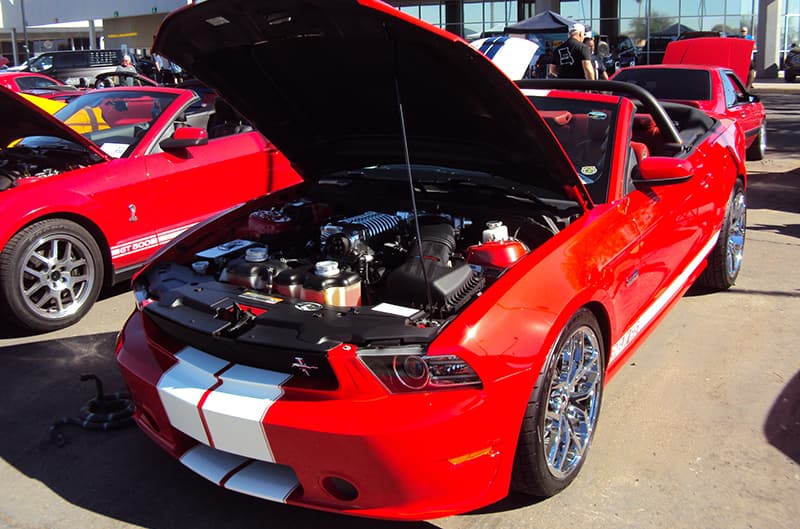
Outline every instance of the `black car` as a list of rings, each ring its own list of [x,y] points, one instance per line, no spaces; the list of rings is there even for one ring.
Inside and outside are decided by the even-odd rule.
[[[614,38],[607,38],[603,36],[599,37],[597,52],[603,63],[609,76],[613,74],[617,69],[636,65],[641,55],[641,51],[630,37],[626,35],[621,35]]]
[[[800,47],[794,46],[787,54],[784,61],[784,78],[786,82],[794,82],[797,76],[800,75]]]

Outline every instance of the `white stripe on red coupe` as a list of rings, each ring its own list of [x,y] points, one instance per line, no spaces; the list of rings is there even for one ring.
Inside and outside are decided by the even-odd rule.
[[[283,394],[282,386],[290,379],[291,375],[231,363],[208,354],[192,347],[186,347],[175,355],[178,362],[163,374],[157,385],[158,393],[171,424],[177,429],[210,447],[247,458],[274,463],[274,457],[264,427],[264,419],[269,409]]]
[[[221,451],[199,444],[181,455],[180,461],[190,469],[214,483],[227,489],[273,501],[285,503],[290,494],[298,487],[299,481],[291,468],[286,466],[254,460]]]

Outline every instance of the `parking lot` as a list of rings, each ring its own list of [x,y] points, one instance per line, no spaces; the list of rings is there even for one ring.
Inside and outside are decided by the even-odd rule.
[[[727,292],[710,294],[690,291],[607,388],[597,434],[586,465],[576,482],[557,497],[539,502],[515,496],[474,513],[426,522],[403,524],[351,518],[284,506],[229,492],[212,485],[167,456],[134,427],[105,434],[64,427],[67,443],[60,448],[48,439],[48,429],[59,417],[74,415],[93,394],[93,385],[79,381],[80,374],[93,373],[101,377],[108,391],[123,389],[113,357],[114,337],[133,305],[132,295],[122,288],[102,299],[79,325],[50,334],[29,337],[0,325],[0,385],[2,389],[0,452],[0,527],[28,529],[89,527],[98,529],[138,527],[172,529],[216,527],[317,529],[390,527],[460,529],[497,528],[797,528],[800,514],[800,361],[797,347],[800,293],[800,91],[788,92],[775,85],[763,87],[762,97],[768,110],[769,151],[765,161],[748,163],[748,228],[744,265],[736,287]],[[425,447],[409,447],[409,457]]]

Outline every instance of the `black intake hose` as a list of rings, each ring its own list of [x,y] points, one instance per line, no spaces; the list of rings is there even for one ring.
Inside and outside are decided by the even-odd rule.
[[[431,311],[449,311],[457,309],[475,292],[482,287],[483,280],[476,277],[469,266],[465,262],[453,267],[450,263],[456,244],[454,228],[448,224],[433,224],[420,226],[421,245],[411,244],[412,249],[406,262],[390,273],[387,285],[387,297],[389,301],[413,307],[424,308]],[[427,288],[425,282],[426,274],[430,285],[432,307],[425,307],[427,300]],[[420,246],[423,254],[420,260]],[[421,270],[424,265],[425,273]]]

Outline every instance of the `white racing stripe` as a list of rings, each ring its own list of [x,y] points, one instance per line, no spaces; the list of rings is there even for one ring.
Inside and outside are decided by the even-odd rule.
[[[646,329],[685,284],[707,256],[716,243],[720,235],[720,231],[717,231],[681,273],[641,315],[612,347],[611,352],[609,366],[626,351],[642,331]]]
[[[175,354],[178,362],[163,375],[156,387],[170,422],[177,429],[210,447],[243,457],[268,462],[275,462],[271,447],[264,428],[264,420],[269,408],[283,396],[282,384],[290,379],[292,375],[230,363],[192,347],[188,347]]]
[[[151,234],[134,240],[115,245],[110,248],[112,258],[133,254],[145,251],[150,251],[169,242],[189,228],[197,223],[187,225],[164,232]]]
[[[285,503],[287,498],[300,483],[291,467],[258,461],[227,453],[200,444],[189,450],[181,456],[180,461],[190,469],[212,482],[227,489],[273,501]]]
[[[214,374],[227,367],[230,363],[191,347],[187,347],[175,355],[179,361],[163,374],[157,385],[157,390],[170,422],[175,428],[205,444],[210,444],[198,406],[207,391],[219,383],[218,379]]]
[[[209,394],[202,409],[216,448],[247,457],[264,461],[274,462],[274,458],[265,433],[262,422],[268,410],[284,393],[280,385],[287,381],[291,375],[239,365],[235,365],[221,375],[222,385]]]
[[[257,461],[254,462],[232,475],[223,486],[228,489],[273,501],[284,503],[293,490],[299,485],[299,481],[291,467]]]

